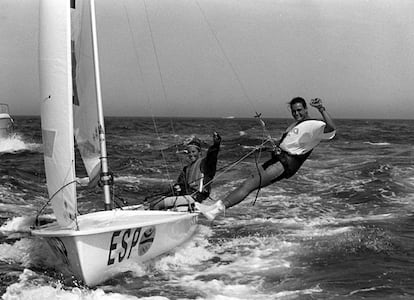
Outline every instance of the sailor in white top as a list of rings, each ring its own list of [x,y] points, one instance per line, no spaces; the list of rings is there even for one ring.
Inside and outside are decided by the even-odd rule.
[[[321,113],[323,120],[314,120],[309,117],[306,101],[300,97],[296,97],[289,102],[292,115],[295,120],[295,122],[289,126],[276,146],[271,149],[271,158],[260,166],[257,171],[245,180],[239,187],[234,190],[222,201],[220,200],[211,206],[208,206],[200,204],[195,206],[209,219],[212,220],[221,212],[241,202],[253,191],[294,175],[309,156],[314,148],[323,140],[329,140],[333,138],[336,132],[334,123],[322,103],[321,99],[317,98],[311,100],[310,104],[317,109]]]

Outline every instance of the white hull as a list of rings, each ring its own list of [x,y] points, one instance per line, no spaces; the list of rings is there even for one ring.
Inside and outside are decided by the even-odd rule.
[[[12,135],[13,131],[13,123],[12,119],[8,113],[0,113],[0,138],[8,138]]]
[[[184,242],[192,236],[197,226],[198,215],[194,213],[185,213],[161,211],[133,210],[113,210],[87,214],[78,217],[79,230],[61,229],[56,222],[41,227],[32,231],[32,235],[45,238],[55,254],[67,265],[72,273],[79,279],[83,280],[87,285],[92,286],[99,284],[119,273],[128,270],[127,266],[132,262],[141,263],[167,252]]]

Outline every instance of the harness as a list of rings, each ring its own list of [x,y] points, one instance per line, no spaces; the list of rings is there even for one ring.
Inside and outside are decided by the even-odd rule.
[[[203,159],[199,158],[192,164],[186,169],[186,182],[190,188],[191,190],[200,192],[201,193],[203,192],[208,193],[208,191],[204,186],[204,175],[201,171],[201,163]]]

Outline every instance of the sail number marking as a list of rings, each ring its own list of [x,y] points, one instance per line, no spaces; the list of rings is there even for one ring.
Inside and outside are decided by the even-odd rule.
[[[135,255],[134,254],[133,250],[137,256],[141,256],[145,254],[151,247],[154,240],[155,232],[155,226],[149,226],[151,227],[130,229],[115,231],[113,232],[109,246],[109,251],[107,265],[111,265],[115,263],[121,263],[125,259],[129,259],[131,255]]]

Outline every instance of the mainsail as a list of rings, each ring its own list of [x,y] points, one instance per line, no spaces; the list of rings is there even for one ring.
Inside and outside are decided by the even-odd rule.
[[[71,56],[70,8],[69,1],[63,0],[43,0],[45,5],[41,5],[39,13],[40,21],[39,61],[41,104],[41,116],[44,151],[44,159],[48,191],[54,213],[60,226],[74,229],[77,209],[76,196],[76,180],[74,162],[73,116],[72,101],[72,79]]]
[[[42,128],[47,186],[53,210],[61,227],[75,228],[75,224],[77,208],[74,144],[74,135],[87,172],[91,181],[100,174],[100,154],[98,112],[97,108],[91,32],[90,0],[45,0],[40,10],[40,76],[42,103],[41,108]]]

